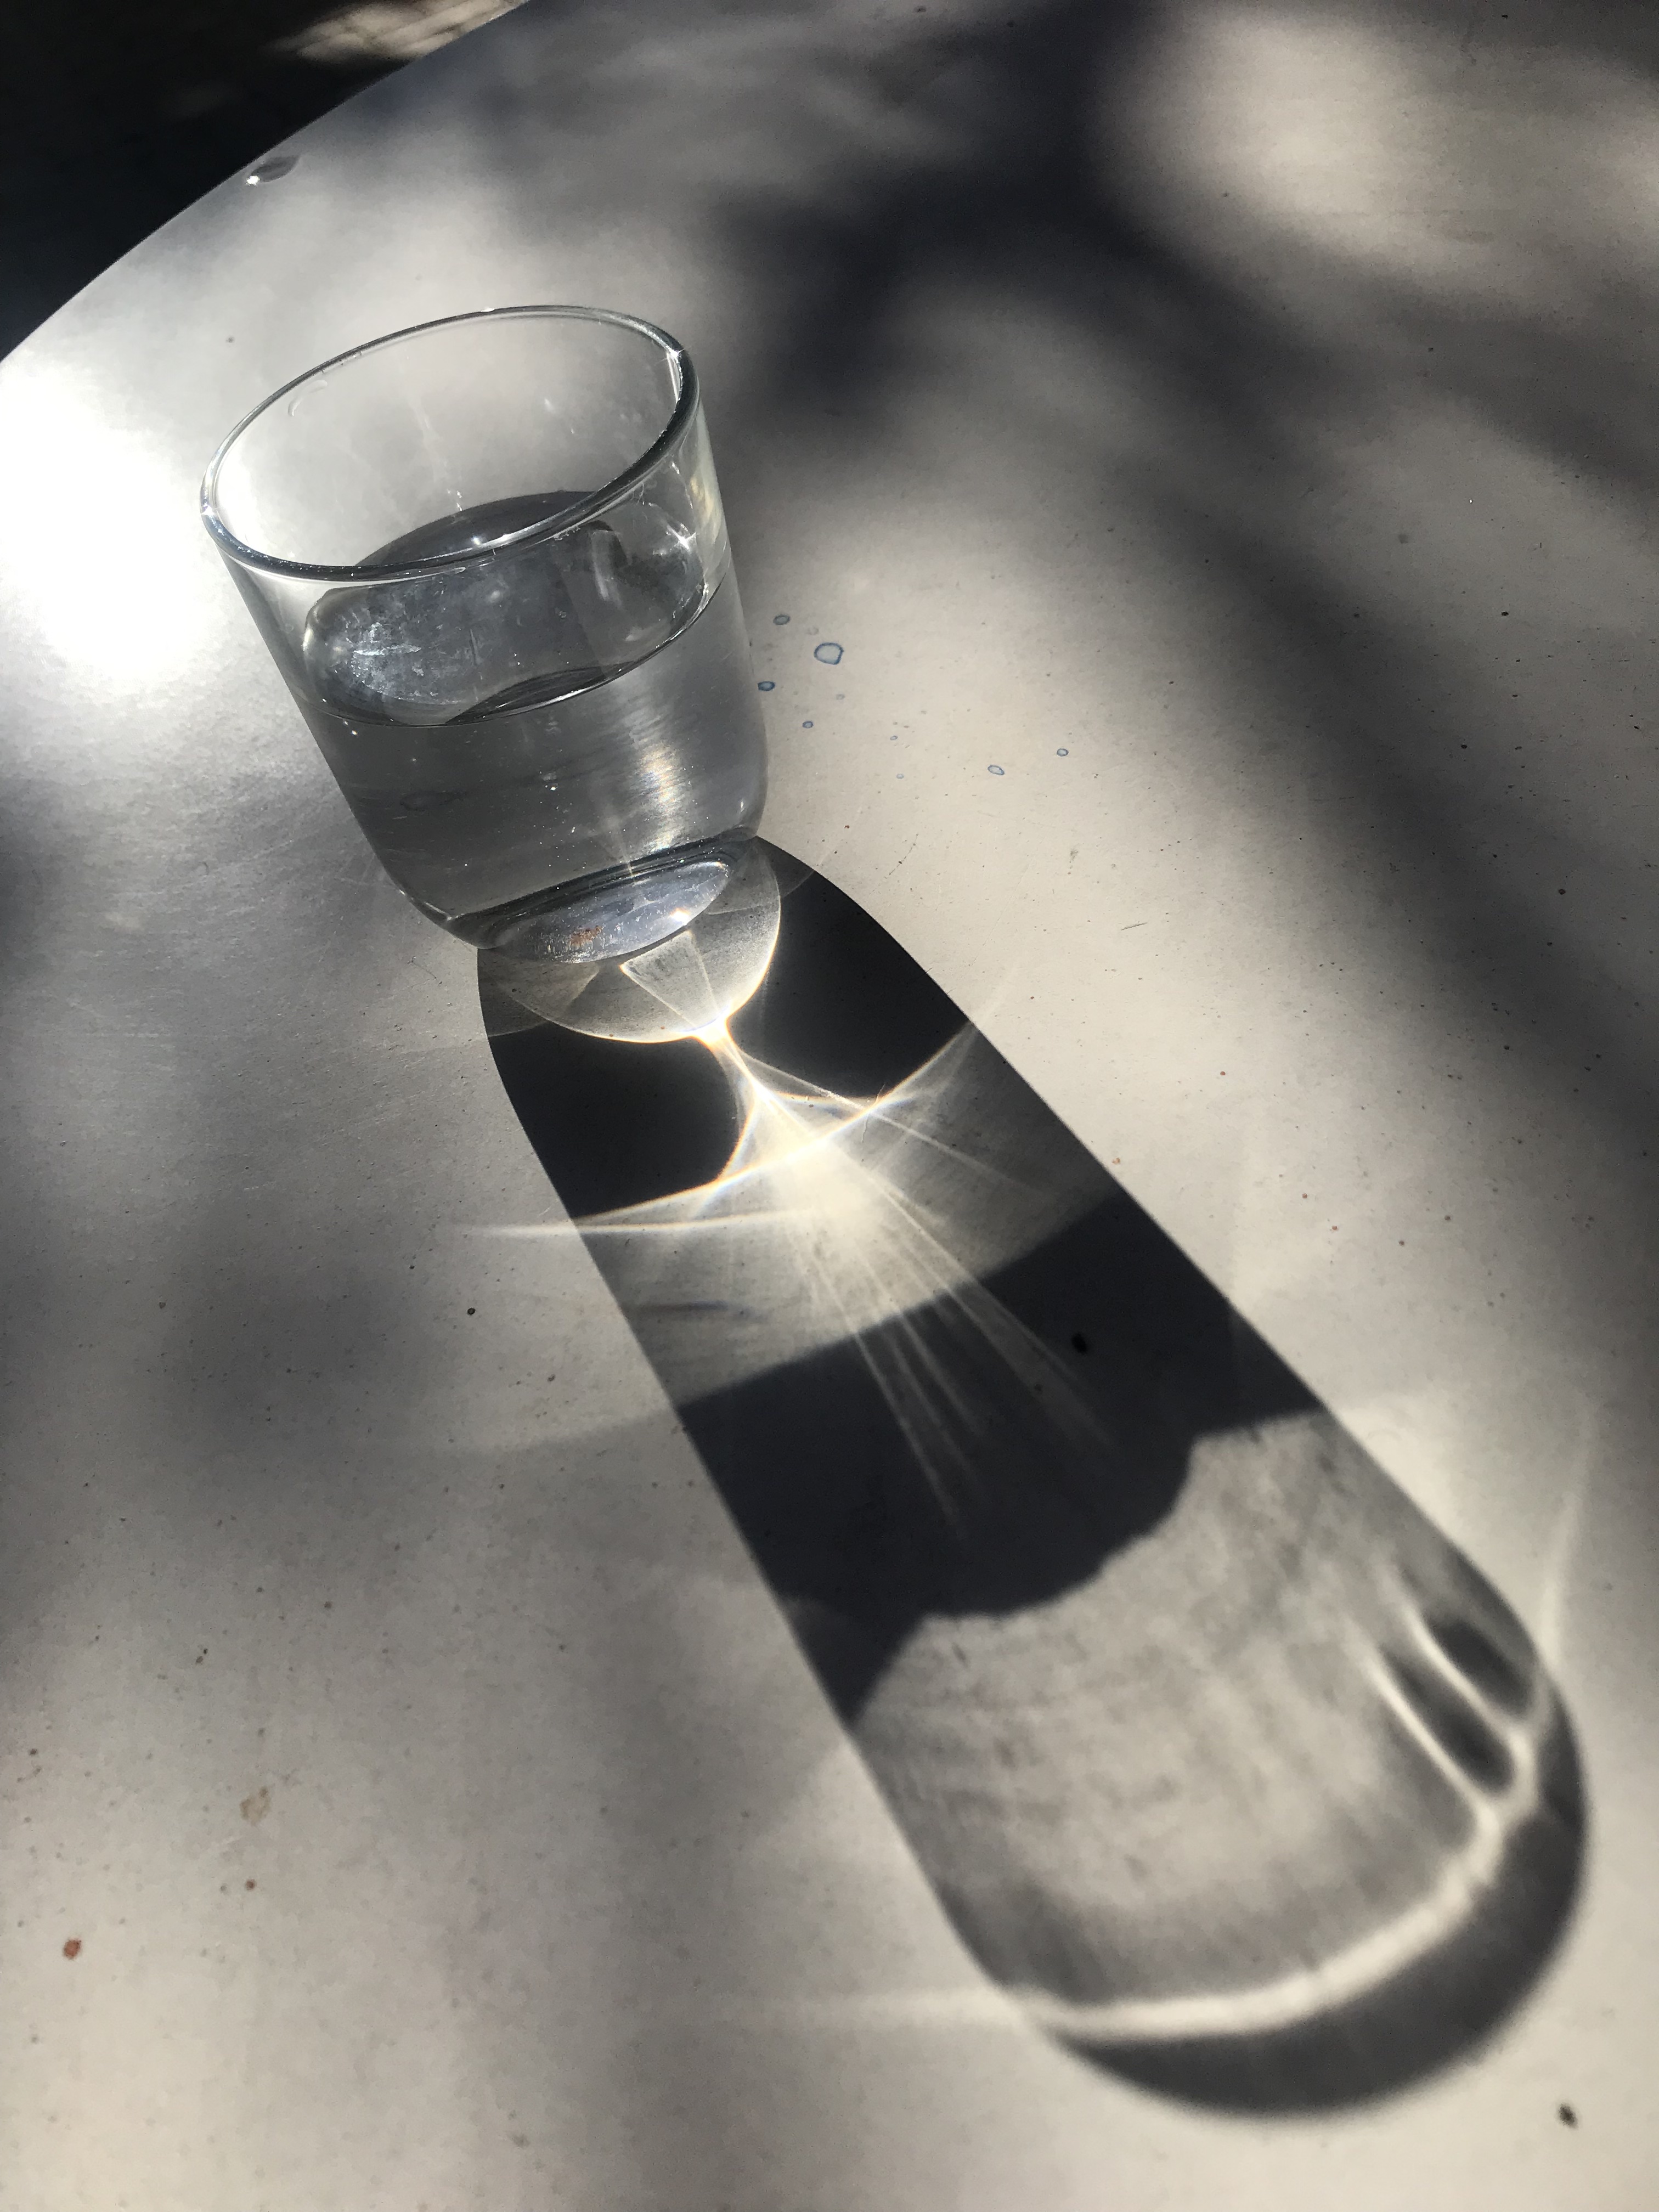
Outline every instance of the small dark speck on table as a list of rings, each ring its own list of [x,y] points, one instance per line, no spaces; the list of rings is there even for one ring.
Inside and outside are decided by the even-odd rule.
[[[1570,2104],[1563,2103],[1559,2107],[1559,2117],[1561,2123],[1571,2128],[1576,2128],[1577,2124],[1577,2117],[1575,2110]]]
[[[77,1957],[82,1947],[82,1939],[72,1937],[66,1940],[63,1946],[63,1955],[67,1959],[71,1960]]]

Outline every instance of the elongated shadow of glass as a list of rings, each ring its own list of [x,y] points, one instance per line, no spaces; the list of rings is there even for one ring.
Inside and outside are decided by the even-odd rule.
[[[1563,1706],[1514,1614],[890,939],[829,883],[757,842],[729,896],[667,945],[603,969],[481,959],[484,1012],[504,1085],[575,1227],[587,1244],[951,1919],[980,1962],[1048,2029],[1106,2069],[1186,2099],[1256,2111],[1328,2106],[1378,2095],[1466,2054],[1522,1999],[1565,1926],[1577,1883],[1585,1821],[1578,1763]]]

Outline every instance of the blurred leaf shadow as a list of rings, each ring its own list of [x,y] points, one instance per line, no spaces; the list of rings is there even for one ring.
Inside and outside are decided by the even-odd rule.
[[[1610,218],[1654,118],[1655,33],[1644,12],[1622,3],[1457,26],[1408,3],[1265,11],[1182,0],[1030,0],[864,15],[743,3],[691,13],[644,0],[623,19],[530,0],[471,76],[432,83],[432,115],[475,148],[524,227],[652,224],[665,202],[714,271],[742,348],[707,372],[733,530],[790,511],[792,468],[859,483],[922,404],[975,410],[985,449],[963,455],[941,515],[957,522],[988,452],[1028,499],[993,523],[1011,573],[1025,563],[1035,595],[1098,577],[1103,638],[1124,599],[1118,521],[1190,596],[1185,641],[1220,705],[1204,741],[1264,825],[1293,814],[1351,921],[1396,974],[1408,1053],[1412,1012],[1433,994],[1440,1023],[1496,1061],[1516,1100],[1583,1127],[1628,1184],[1616,1231],[1626,1261],[1659,1231],[1649,1130],[1659,1071],[1642,1019],[1646,971],[1624,924],[1659,832],[1659,778],[1621,745],[1659,680],[1635,552],[1659,454],[1650,409],[1651,288]],[[1439,515],[1446,468],[1468,456],[1521,485],[1511,537],[1528,530],[1542,485],[1583,488],[1539,524],[1588,532],[1601,568],[1581,574],[1578,544],[1563,544],[1556,598],[1510,633],[1508,549],[1480,516],[1419,546],[1419,514]],[[1513,1176],[1510,1202],[1564,1240],[1569,1226],[1499,1127],[1476,1131],[1477,1172]],[[1572,1237],[1558,1261],[1588,1302],[1607,1294],[1613,1248]],[[364,106],[362,134],[410,125],[420,72]],[[1433,124],[1421,145],[1377,142],[1402,87]],[[1310,117],[1321,168],[1273,181],[1274,131],[1300,161]],[[1524,150],[1547,125],[1561,189],[1531,185]],[[1606,752],[1607,805],[1584,805],[1586,746]],[[1577,870],[1597,897],[1559,908],[1557,889]],[[1340,197],[1351,168],[1382,212]],[[1307,107],[1279,116],[1308,67]],[[1170,110],[1186,71],[1199,106]],[[1073,504],[1045,539],[1057,487]]]

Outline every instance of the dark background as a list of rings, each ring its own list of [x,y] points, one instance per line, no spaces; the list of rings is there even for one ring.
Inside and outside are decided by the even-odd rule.
[[[356,20],[339,0],[11,0],[0,19],[0,353],[7,352],[103,269],[215,185],[374,79],[495,11],[485,0],[392,0]]]

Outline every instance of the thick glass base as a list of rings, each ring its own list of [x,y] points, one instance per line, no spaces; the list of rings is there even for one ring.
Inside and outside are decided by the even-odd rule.
[[[657,1043],[698,1036],[719,1051],[718,1032],[758,988],[770,964],[781,926],[781,889],[772,849],[757,837],[731,852],[726,887],[692,921],[647,947],[620,956],[562,959],[544,951],[519,957],[506,950],[486,951],[480,960],[480,976],[492,1034],[504,1035],[530,1021],[550,1022],[613,1042]],[[715,866],[702,858],[676,874]]]
[[[568,965],[617,960],[655,945],[688,927],[724,893],[750,841],[741,834],[679,848],[600,872],[505,907],[472,915],[432,916],[453,933],[479,946],[519,959],[545,959]]]

